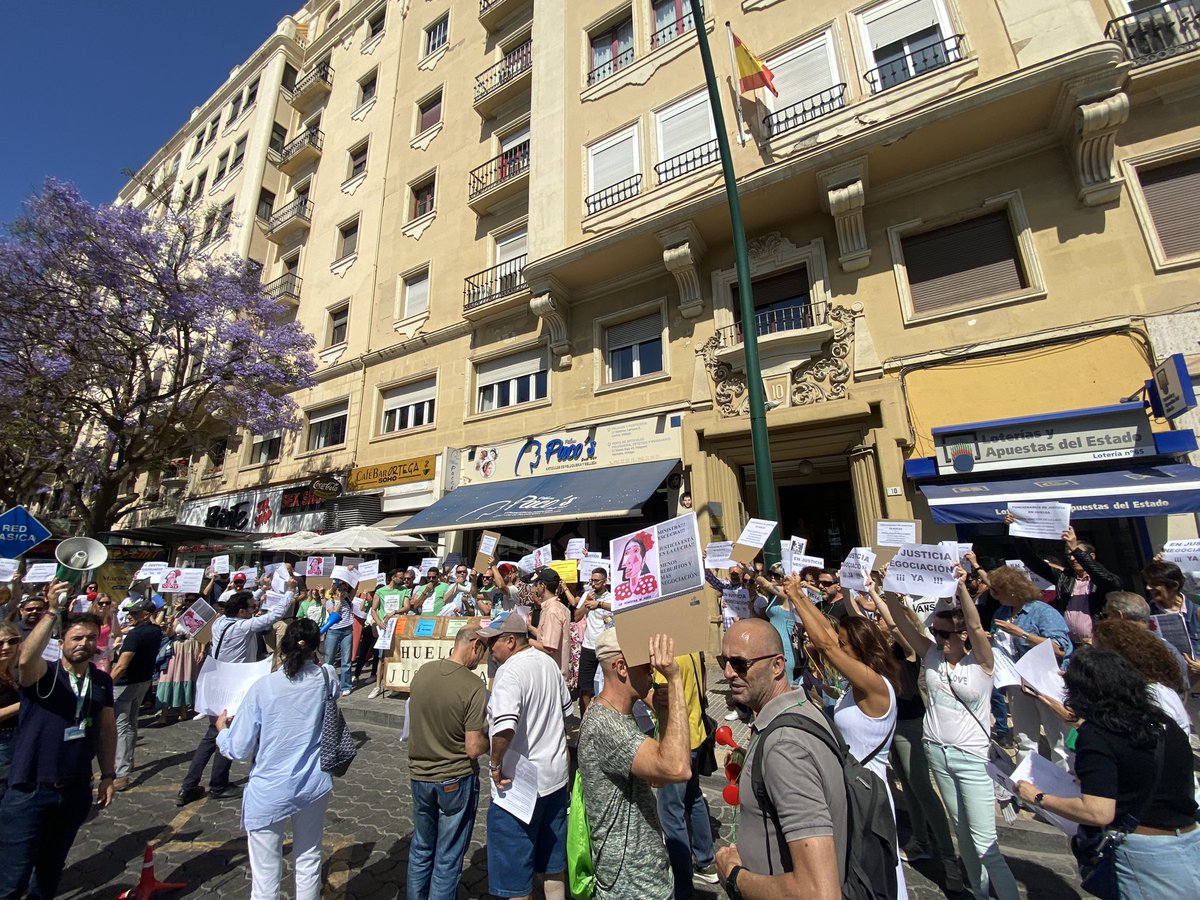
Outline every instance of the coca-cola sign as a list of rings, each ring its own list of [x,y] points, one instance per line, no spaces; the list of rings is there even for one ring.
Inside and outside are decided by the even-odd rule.
[[[330,475],[321,475],[314,478],[310,484],[310,488],[314,494],[324,499],[330,499],[335,498],[341,495],[343,491],[343,486],[340,480],[336,476]]]

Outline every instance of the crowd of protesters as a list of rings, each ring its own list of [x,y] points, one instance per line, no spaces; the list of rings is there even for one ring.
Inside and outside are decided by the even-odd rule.
[[[1018,545],[1021,565],[983,566],[973,551],[962,556],[956,597],[936,601],[881,591],[886,571],[873,572],[862,592],[842,587],[836,570],[733,565],[723,578],[709,573],[726,628],[717,667],[729,691],[730,716],[750,723],[751,747],[731,753],[726,770],[736,785],[739,828],[732,843],[718,847],[700,777],[712,773],[716,724],[707,711],[709,669],[702,653],[676,655],[670,634],[655,635],[647,648],[621,647],[606,568],[600,567],[568,585],[552,567],[527,572],[493,559],[479,574],[454,561],[445,569],[396,568],[371,585],[310,587],[289,571],[283,603],[265,603],[271,580],[213,576],[203,590],[218,615],[199,635],[183,620],[191,595],[132,594],[119,603],[90,583],[79,593],[63,582],[3,600],[0,649],[0,842],[11,854],[0,874],[0,897],[54,896],[70,845],[92,806],[106,807],[137,778],[138,715],[157,709],[159,726],[194,716],[197,676],[206,658],[238,665],[271,656],[276,671],[254,683],[235,716],[212,715],[178,792],[177,805],[235,796],[230,767],[254,759],[242,798],[254,899],[279,896],[285,829],[292,829],[297,898],[320,897],[323,820],[335,782],[320,764],[324,704],[369,685],[369,701],[387,694],[387,651],[374,648],[392,619],[408,615],[476,616],[485,622],[459,629],[448,657],[421,667],[409,688],[407,722],[413,829],[405,878],[411,898],[455,898],[482,790],[504,794],[532,763],[535,798],[527,821],[494,799],[487,809],[489,893],[498,897],[690,898],[696,882],[722,883],[731,897],[842,897],[871,869],[880,896],[907,897],[905,868],[929,860],[947,891],[1015,900],[1019,892],[999,839],[991,763],[1038,754],[1078,779],[1078,796],[1057,796],[1024,779],[1012,786],[1027,812],[1121,835],[1112,851],[1121,898],[1200,896],[1200,853],[1194,763],[1200,617],[1180,567],[1157,557],[1139,573],[1149,597],[1132,592],[1069,527],[1060,554]],[[1016,686],[994,688],[1000,655],[1012,662],[1049,641],[1065,680],[1065,702]],[[852,774],[874,793],[874,816],[886,825],[872,844],[852,815]],[[587,833],[591,858],[568,864],[568,833]],[[1179,615],[1187,646],[1166,641],[1161,616]]]

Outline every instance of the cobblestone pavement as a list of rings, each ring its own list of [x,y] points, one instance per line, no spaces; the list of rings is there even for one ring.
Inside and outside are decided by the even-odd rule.
[[[177,810],[174,798],[194,747],[203,733],[203,723],[189,722],[162,728],[142,727],[132,789],[119,795],[113,807],[85,824],[72,850],[62,884],[61,897],[109,900],[138,881],[144,847],[149,842],[155,846],[156,874],[160,880],[185,882],[188,889],[164,897],[247,897],[249,890],[246,842],[239,825],[240,799],[204,800]],[[345,702],[347,716],[363,746],[347,777],[336,780],[325,829],[325,898],[402,898],[411,827],[406,751],[396,729],[364,720],[364,709],[375,715],[403,710],[399,699],[366,701],[365,692],[357,692]],[[1058,833],[1032,831],[1001,838],[1005,853],[1025,895],[1036,900],[1073,900],[1079,896],[1073,864]],[[486,897],[485,791],[465,867],[461,897]],[[921,862],[906,871],[912,899],[923,900],[948,896],[939,887],[940,867]],[[720,843],[728,842],[734,815],[719,797],[724,778],[713,777],[705,784]],[[715,886],[697,884],[697,898],[707,900],[723,895]],[[244,785],[247,767],[234,765],[235,785]],[[285,865],[285,897],[293,896],[290,864]]]

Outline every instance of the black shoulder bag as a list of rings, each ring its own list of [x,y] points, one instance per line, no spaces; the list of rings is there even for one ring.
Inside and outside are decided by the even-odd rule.
[[[697,771],[702,776],[711,776],[718,770],[718,765],[715,750],[715,733],[717,726],[716,720],[709,715],[705,689],[701,673],[696,664],[696,656],[689,655],[694,671],[705,736],[704,740],[697,750]]]

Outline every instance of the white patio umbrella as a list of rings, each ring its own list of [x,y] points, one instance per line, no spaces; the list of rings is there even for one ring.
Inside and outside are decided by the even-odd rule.
[[[320,537],[317,533],[312,531],[299,531],[291,534],[269,538],[258,542],[258,549],[265,551],[285,551],[292,550],[294,546],[312,538]]]
[[[314,536],[298,543],[293,549],[299,552],[308,551],[324,551],[357,552],[403,548],[426,547],[432,546],[429,542],[415,537],[375,528],[370,526],[354,526],[325,535]]]

